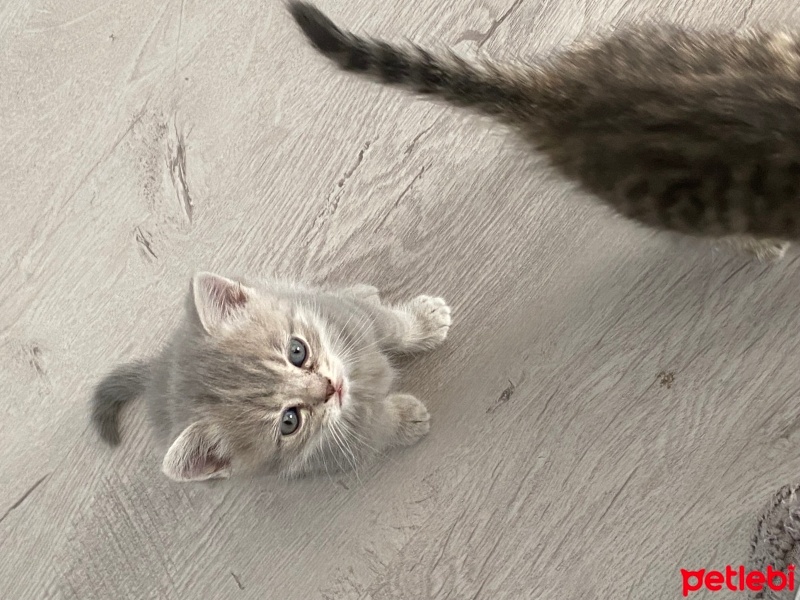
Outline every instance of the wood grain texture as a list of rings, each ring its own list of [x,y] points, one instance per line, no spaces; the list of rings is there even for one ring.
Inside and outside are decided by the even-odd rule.
[[[279,1],[9,0],[0,3],[0,324],[0,597],[11,599],[365,599],[678,598],[681,569],[743,563],[756,513],[774,490],[800,472],[798,254],[771,268],[713,251],[704,245],[650,234],[612,217],[551,173],[500,127],[469,115],[342,75],[307,48]],[[445,295],[455,309],[451,338],[442,349],[409,365],[403,387],[427,401],[434,421],[424,442],[356,475],[287,483],[269,480],[180,487],[161,477],[140,404],[125,413],[122,447],[112,452],[100,444],[88,425],[88,396],[99,377],[118,362],[152,352],[177,320],[189,276],[195,269],[377,284],[390,299],[424,292]],[[395,3],[318,1],[340,21],[370,33],[521,59],[629,20],[667,19],[698,26],[799,26],[800,8],[788,0],[740,2],[487,0]]]

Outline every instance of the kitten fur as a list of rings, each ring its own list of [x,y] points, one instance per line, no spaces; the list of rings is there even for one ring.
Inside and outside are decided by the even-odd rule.
[[[450,52],[433,53],[414,45],[396,45],[342,31],[314,5],[291,0],[288,9],[314,47],[344,69],[491,116],[517,129],[560,173],[603,200],[617,213],[652,228],[730,241],[757,255],[772,258],[783,256],[789,241],[800,239],[800,38],[778,33],[756,33],[692,32],[673,26],[628,27],[603,38],[575,46],[531,65],[503,64],[487,60],[467,61]]]
[[[93,399],[92,419],[101,437],[112,446],[120,442],[118,419],[121,406],[139,396],[146,396],[152,422],[166,448],[161,471],[176,482],[228,477],[235,473],[269,472],[292,476],[357,467],[363,460],[390,447],[412,444],[429,431],[429,414],[422,402],[410,395],[391,391],[396,372],[389,361],[392,355],[429,351],[444,342],[451,322],[450,309],[442,299],[422,295],[396,307],[382,304],[376,288],[363,285],[331,292],[277,281],[258,286],[208,273],[199,273],[193,278],[185,308],[186,316],[159,356],[149,361],[137,361],[116,368],[98,384]],[[301,340],[306,358],[300,367],[289,360],[291,340]],[[281,431],[288,410],[299,417],[299,427],[287,435]]]

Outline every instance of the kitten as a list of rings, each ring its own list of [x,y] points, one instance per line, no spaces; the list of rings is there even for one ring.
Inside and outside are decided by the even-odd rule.
[[[312,4],[291,0],[288,9],[313,45],[345,70],[365,74],[385,84],[396,85],[492,116],[516,128],[560,173],[606,202],[614,211],[649,227],[727,241],[764,258],[782,257],[790,241],[800,238],[800,38],[781,34],[759,33],[741,36],[730,33],[702,33],[686,31],[674,26],[627,28],[599,40],[571,48],[535,65],[511,65],[487,61],[469,62],[450,53],[433,54],[412,44],[404,47],[344,32]]]
[[[402,305],[382,305],[376,288],[364,285],[332,292],[275,282],[258,287],[209,273],[196,274],[186,301],[186,317],[157,359],[119,366],[101,381],[94,394],[92,419],[102,438],[112,445],[119,444],[118,415],[122,405],[140,395],[146,396],[154,426],[169,445],[161,470],[176,482],[228,477],[233,473],[261,470],[289,476],[354,467],[369,455],[393,446],[412,444],[429,431],[429,414],[422,402],[408,394],[391,392],[395,371],[390,363],[391,354],[429,351],[445,341],[451,321],[451,310],[442,299],[421,295]]]

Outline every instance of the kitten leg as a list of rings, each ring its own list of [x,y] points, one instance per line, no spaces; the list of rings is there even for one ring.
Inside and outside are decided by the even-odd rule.
[[[776,262],[782,259],[791,243],[783,241],[769,238],[761,239],[749,236],[727,236],[718,240],[724,245],[730,247],[736,251],[745,253],[753,256],[763,262]]]
[[[352,296],[360,300],[364,300],[375,303],[380,304],[379,290],[374,286],[363,284],[358,284],[351,287],[344,289],[342,293]]]
[[[405,353],[410,353],[431,350],[438,346],[446,339],[451,323],[451,309],[442,298],[421,295],[405,303],[391,307],[386,307],[387,315],[391,319],[393,327],[386,327],[393,335],[384,335],[384,347],[389,350],[393,350]]]
[[[429,432],[430,426],[430,415],[424,404],[413,395],[399,393],[389,395],[386,399],[386,408],[391,432],[390,437],[387,441],[388,446],[407,446],[415,443]]]

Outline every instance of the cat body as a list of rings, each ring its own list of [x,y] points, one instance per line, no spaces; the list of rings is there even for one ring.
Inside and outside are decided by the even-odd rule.
[[[434,54],[415,45],[395,45],[343,31],[313,5],[294,0],[289,3],[290,12],[312,44],[344,70],[366,75],[384,84],[397,86],[496,118],[519,131],[563,175],[601,199],[616,212],[648,227],[696,236],[742,242],[743,247],[761,256],[782,256],[788,241],[800,239],[800,39],[785,34],[757,33],[746,35],[692,32],[673,26],[627,27],[601,39],[578,45],[531,65],[503,64],[486,60],[470,62],[449,52]]]
[[[188,481],[227,477],[233,473],[262,471],[292,476],[350,468],[392,446],[413,444],[429,430],[429,413],[423,404],[411,395],[392,392],[395,376],[391,356],[430,350],[443,342],[450,326],[450,309],[442,299],[422,295],[398,307],[383,305],[375,288],[364,285],[332,292],[279,281],[258,286],[207,273],[195,275],[186,304],[186,316],[157,358],[121,365],[100,381],[93,399],[93,420],[102,437],[113,446],[119,442],[118,415],[123,404],[140,395],[146,397],[153,426],[168,446],[161,470],[173,480]]]

